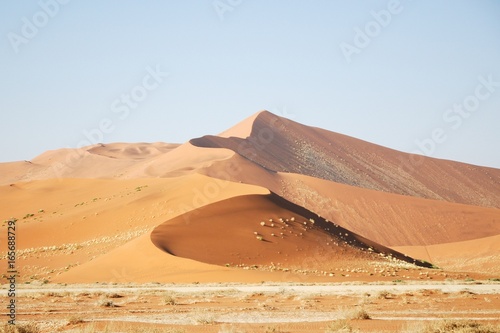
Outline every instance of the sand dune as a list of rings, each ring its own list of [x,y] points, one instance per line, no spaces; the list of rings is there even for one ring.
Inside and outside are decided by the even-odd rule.
[[[402,153],[343,135],[299,124],[263,110],[217,136],[205,136],[182,144],[136,143],[99,144],[79,149],[63,149],[47,152],[29,161],[0,163],[0,210],[3,220],[13,217],[18,219],[19,263],[23,280],[48,279],[60,282],[87,282],[100,281],[133,282],[159,281],[190,282],[286,280],[391,279],[401,273],[396,270],[374,269],[380,265],[396,265],[387,255],[411,261],[400,253],[432,262],[451,272],[472,271],[497,275],[500,261],[500,170]],[[4,244],[6,235],[0,234],[0,244]]]
[[[212,264],[233,266],[238,265],[262,265],[313,269],[330,271],[345,266],[348,261],[351,267],[366,265],[370,262],[387,261],[376,253],[384,253],[413,263],[412,258],[405,258],[400,254],[364,238],[325,220],[309,211],[286,201],[274,194],[264,195],[249,195],[230,198],[198,209],[196,215],[189,218],[188,223],[183,215],[163,223],[152,231],[151,239],[157,247],[170,254]]]
[[[369,239],[387,246],[408,245],[427,245],[462,241],[491,236],[500,234],[500,209],[474,206],[436,200],[425,199],[365,189],[327,181],[311,177],[289,174],[280,174],[283,186],[283,195],[301,206],[306,206],[340,225]]]
[[[84,274],[74,275],[77,280],[93,281],[103,274],[112,279],[113,271],[102,272],[93,269],[93,262],[99,258],[105,261],[108,253],[125,245],[142,235],[147,235],[146,240],[156,254],[158,260],[165,263],[165,254],[152,245],[148,235],[152,228],[171,218],[195,210],[199,207],[220,200],[247,193],[260,194],[269,193],[266,189],[249,185],[232,183],[194,174],[189,176],[160,179],[104,180],[92,179],[55,179],[0,186],[0,195],[3,199],[0,203],[1,220],[17,218],[17,247],[22,280],[29,280],[30,276],[39,279],[50,277],[55,278],[87,264],[91,267]],[[117,265],[133,271],[141,262],[118,260]],[[0,238],[1,244],[5,244],[6,233],[1,233]],[[129,282],[142,277],[131,275]],[[158,269],[151,266],[152,273]],[[148,254],[152,261],[155,256]]]
[[[92,283],[96,281],[103,281],[121,283],[135,282],[139,283],[158,282],[231,282],[235,281],[248,282],[259,282],[265,280],[272,280],[272,273],[257,271],[246,271],[217,266],[165,254],[152,244],[149,234],[145,234],[93,260],[72,269],[53,279],[54,282],[77,283]]]
[[[496,235],[490,237],[480,238],[468,241],[439,244],[428,246],[400,247],[395,247],[395,249],[409,255],[433,262],[438,266],[446,270],[453,271],[478,272],[490,274],[497,277],[500,273],[500,244],[500,235]]]
[[[434,200],[367,189],[338,183],[308,176],[264,170],[239,155],[235,155],[229,159],[215,163],[203,171],[206,175],[265,187],[297,205],[307,208],[349,230],[386,246],[419,245],[427,245],[462,241],[492,236],[500,233],[500,209],[468,205],[440,200]]]
[[[232,151],[225,149],[203,149],[187,143],[180,145],[176,144],[156,143],[150,144],[144,143],[134,144],[117,143],[94,145],[77,149],[61,149],[44,153],[30,161],[6,163],[0,163],[0,186],[21,181],[72,178],[84,178],[93,179],[97,178],[122,179],[181,176],[195,172],[199,169],[208,167],[216,161],[223,160],[235,155]]]
[[[260,167],[273,172],[283,172],[301,174],[354,186],[381,191],[466,204],[500,208],[500,170],[450,161],[403,153],[340,134],[300,124],[274,115],[268,112],[261,112],[255,117],[251,134],[248,138],[207,136],[189,141],[194,145],[201,147],[228,148]]]
[[[135,159],[139,160],[146,159],[167,153],[181,145],[177,144],[153,143],[138,143],[134,144],[124,143],[113,143],[111,144],[100,144],[90,148],[87,150],[89,153],[108,157],[118,159]]]
[[[217,135],[220,137],[224,137],[226,138],[233,137],[238,137],[243,139],[248,137],[251,135],[255,120],[259,115],[266,111],[262,111],[254,114],[230,128]]]

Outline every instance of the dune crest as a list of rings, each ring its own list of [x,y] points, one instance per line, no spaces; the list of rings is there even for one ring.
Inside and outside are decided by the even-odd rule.
[[[496,246],[500,232],[500,170],[403,153],[340,134],[300,124],[262,110],[217,136],[209,135],[180,144],[154,143],[125,143],[99,144],[81,148],[49,151],[29,161],[0,163],[0,190],[3,219],[16,218],[23,233],[18,243],[25,275],[62,282],[117,281],[121,282],[148,281],[235,281],[290,280],[327,281],[359,278],[369,280],[374,278],[395,279],[401,260],[427,267],[432,265],[415,259],[423,259],[458,274],[467,271],[496,274],[500,265],[500,249]],[[6,235],[0,233],[0,243],[4,243]],[[413,264],[416,273],[423,268]]]
[[[251,135],[247,138],[208,136],[190,140],[193,145],[201,147],[230,149],[255,165],[271,172],[295,173],[368,189],[392,193],[480,206],[500,208],[500,169],[495,169],[404,153],[370,143],[344,135],[300,124],[265,111],[258,114],[254,120]]]

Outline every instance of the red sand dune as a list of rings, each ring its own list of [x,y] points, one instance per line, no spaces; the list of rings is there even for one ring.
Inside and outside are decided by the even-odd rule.
[[[299,124],[264,111],[256,114],[217,136],[207,136],[182,144],[100,144],[78,149],[63,149],[44,153],[31,161],[0,163],[0,211],[3,219],[18,217],[20,262],[23,279],[49,277],[54,281],[71,282],[115,281],[119,282],[174,281],[257,281],[282,279],[283,275],[261,270],[245,270],[219,265],[287,265],[317,270],[321,266],[326,270],[354,266],[365,267],[388,260],[371,252],[381,251],[403,259],[400,253],[432,262],[449,271],[470,271],[500,274],[500,249],[497,245],[500,232],[500,170],[402,153],[343,135]],[[298,223],[289,223],[288,237],[270,236],[269,219],[289,218],[293,215]],[[313,217],[317,223],[306,231],[298,222],[306,222]],[[0,234],[0,243],[4,243],[6,234]],[[291,274],[284,278],[294,280],[298,276]]]
[[[315,208],[314,211],[348,229],[372,240],[388,246],[409,245],[427,245],[463,241],[500,234],[500,209],[461,204],[439,200],[425,199],[364,189],[305,176],[288,174],[280,174],[286,198],[291,197],[297,204]]]
[[[250,195],[234,197],[208,205],[170,220],[155,228],[150,237],[157,247],[170,254],[218,265],[281,265],[285,267],[303,268],[332,271],[334,267],[342,267],[348,263],[352,266],[362,263],[384,261],[377,253],[384,253],[396,258],[414,263],[413,259],[368,240],[326,220],[307,210],[291,203],[274,194],[264,195]]]
[[[403,153],[347,136],[317,128],[306,126],[274,115],[264,111],[253,117],[253,125],[251,134],[248,138],[207,136],[189,141],[195,146],[214,148],[228,148],[254,164],[271,172],[284,172],[301,174],[349,185],[386,192],[488,207],[500,208],[500,170],[456,162]]]
[[[500,234],[494,236],[453,243],[448,243],[425,246],[407,246],[395,247],[395,249],[408,255],[413,256],[429,261],[442,268],[451,271],[476,272],[488,273],[496,277],[500,272]]]

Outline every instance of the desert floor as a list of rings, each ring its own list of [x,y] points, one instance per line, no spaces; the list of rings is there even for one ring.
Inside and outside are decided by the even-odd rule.
[[[474,281],[470,279],[438,282],[413,281],[368,283],[351,282],[327,284],[264,283],[258,284],[159,284],[109,284],[101,283],[80,285],[50,284],[33,284],[19,285],[17,291],[17,324],[34,322],[45,332],[260,332],[422,332],[426,325],[464,320],[472,321],[500,329],[500,281]]]

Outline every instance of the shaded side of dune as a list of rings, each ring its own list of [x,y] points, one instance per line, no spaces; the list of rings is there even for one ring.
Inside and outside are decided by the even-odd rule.
[[[428,263],[414,259],[362,237],[323,218],[274,194],[268,195],[250,195],[234,197],[199,208],[194,216],[192,213],[188,221],[181,215],[168,221],[155,228],[151,234],[151,240],[160,249],[173,255],[216,265],[263,265],[317,269],[364,266],[370,263],[397,259],[425,267],[433,267]]]
[[[210,148],[226,148],[232,150],[247,160],[269,171],[301,174],[359,187],[393,193],[481,206],[500,208],[500,170],[404,153],[373,144],[347,136],[300,124],[265,111],[254,118],[251,135],[244,139],[237,137],[204,136],[190,141],[194,146]]]

